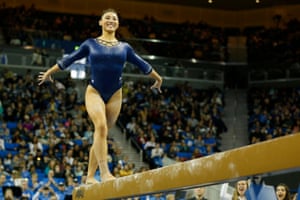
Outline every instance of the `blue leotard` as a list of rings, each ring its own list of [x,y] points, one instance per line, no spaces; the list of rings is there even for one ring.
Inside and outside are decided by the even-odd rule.
[[[124,42],[120,42],[114,46],[106,46],[100,43],[94,38],[90,38],[83,42],[78,49],[67,56],[58,61],[58,66],[63,70],[69,66],[75,61],[82,58],[87,57],[90,65],[91,77],[90,83],[99,93],[103,99],[106,104],[113,94],[122,87],[122,73],[125,62],[129,62],[133,64],[138,67],[145,74],[151,73],[152,69],[151,65],[144,60],[135,53],[133,49],[128,43]]]

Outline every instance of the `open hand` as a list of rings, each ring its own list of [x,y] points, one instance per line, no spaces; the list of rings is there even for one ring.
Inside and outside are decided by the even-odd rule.
[[[38,76],[38,85],[40,85],[44,83],[45,81],[49,81],[53,82],[53,79],[50,74],[49,76],[47,72],[40,72]]]

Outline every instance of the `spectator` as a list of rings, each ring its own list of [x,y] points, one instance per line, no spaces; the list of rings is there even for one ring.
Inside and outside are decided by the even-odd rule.
[[[2,64],[7,65],[8,63],[8,59],[7,54],[2,50],[4,49],[0,49],[0,64]]]
[[[248,184],[247,180],[239,180],[241,181],[237,181],[236,185],[235,183],[235,188],[233,193],[232,200],[247,200],[245,194],[245,193],[248,188]]]
[[[5,150],[5,144],[3,139],[1,137],[0,139],[0,150]]]
[[[22,178],[20,184],[20,186],[22,190],[22,197],[26,197],[29,199],[27,200],[31,200],[33,196],[34,193],[33,192],[29,186],[29,180],[26,178]]]
[[[158,143],[156,143],[155,146],[156,147],[151,150],[150,159],[151,157],[150,166],[151,164],[150,168],[156,168],[161,167],[163,166],[163,162],[164,150],[162,149],[160,144]]]
[[[3,194],[4,200],[17,200],[17,198],[14,194],[13,188],[11,187],[9,187],[5,189],[4,192],[4,196]]]
[[[60,200],[64,200],[66,197],[67,196],[66,191],[66,187],[64,182],[59,182],[58,184],[58,188],[56,192],[58,196],[58,199]]]
[[[133,174],[133,170],[131,169],[129,164],[125,164],[125,166],[119,170],[119,173],[120,177],[131,175]]]
[[[277,185],[276,188],[276,195],[278,200],[291,200],[291,196],[289,188],[286,184],[282,183],[281,183]]]
[[[38,48],[34,49],[34,51],[32,55],[32,58],[31,65],[42,66],[43,66],[43,58],[41,52],[42,51]]]
[[[59,199],[59,197],[52,188],[47,186],[44,186],[40,188],[33,196],[32,200],[53,200],[50,198],[55,197],[57,199]]]
[[[207,200],[207,198],[205,198],[205,191],[206,191],[205,187],[196,187],[198,188],[194,188],[187,191],[186,194],[185,199],[188,200]]]

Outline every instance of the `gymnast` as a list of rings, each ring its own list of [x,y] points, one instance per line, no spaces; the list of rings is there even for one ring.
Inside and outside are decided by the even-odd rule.
[[[113,9],[108,9],[103,11],[99,23],[102,29],[101,35],[96,38],[88,38],[81,44],[79,48],[60,60],[45,72],[40,72],[38,76],[38,84],[40,85],[47,81],[53,82],[52,74],[65,69],[75,61],[82,58],[87,57],[90,67],[91,76],[85,94],[85,104],[88,114],[92,121],[94,126],[93,143],[90,149],[89,156],[89,160],[86,184],[92,184],[98,182],[95,176],[95,172],[99,166],[100,172],[100,180],[105,181],[115,179],[108,168],[107,157],[108,152],[107,139],[108,131],[115,123],[120,113],[122,101],[122,72],[125,62],[130,62],[136,66],[146,75],[155,80],[150,89],[156,89],[161,93],[162,78],[152,67],[150,64],[137,55],[133,49],[128,43],[119,41],[116,37],[116,32],[119,26],[119,20],[117,12]]]

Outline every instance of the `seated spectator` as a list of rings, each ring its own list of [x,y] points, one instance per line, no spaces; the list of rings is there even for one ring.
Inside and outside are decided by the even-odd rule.
[[[43,60],[41,50],[37,48],[38,49],[34,49],[34,51],[32,55],[32,58],[31,65],[42,66],[43,66]]]
[[[4,140],[0,138],[0,150],[5,150]]]
[[[195,188],[192,189],[188,190],[187,191],[185,197],[186,200],[207,200],[207,198],[205,198],[205,187],[199,187]]]
[[[151,136],[150,140],[146,141],[145,145],[144,146],[144,150],[147,151],[151,151],[151,149],[153,149],[155,147],[156,143],[156,138],[153,136]]]
[[[32,200],[47,199],[52,199],[50,198],[54,197],[58,200],[59,198],[58,194],[50,187],[46,186],[44,186],[40,188],[33,196]]]
[[[29,184],[28,182],[29,187],[34,193],[41,187],[42,183],[39,179],[39,175],[36,173],[31,173],[31,178],[29,180]]]
[[[12,171],[13,169],[13,165],[12,167],[13,161],[13,157],[12,153],[8,152],[6,156],[3,160],[3,164],[6,171]]]
[[[58,188],[56,189],[56,193],[58,196],[58,200],[62,200],[66,198],[67,194],[66,193],[66,187],[64,182],[59,182],[58,184]]]
[[[186,144],[187,143],[183,140],[182,139],[179,145],[179,152],[188,152],[186,153],[191,152],[190,149],[190,147]]]
[[[10,176],[9,175],[3,172],[0,174],[0,187],[13,185],[14,184],[13,181],[12,181],[8,178],[6,178]],[[3,191],[1,190],[0,190],[1,193]]]
[[[3,195],[3,199],[6,200],[14,200],[18,199],[21,195],[22,192],[20,188],[19,187],[11,186],[10,187],[6,187],[2,188],[4,194]]]
[[[30,153],[34,156],[37,156],[38,152],[43,152],[43,147],[42,143],[39,142],[39,138],[36,136],[34,136],[32,140],[32,141],[29,142],[29,149]]]
[[[203,156],[200,151],[199,148],[195,148],[192,154],[192,159],[194,159],[199,158]]]
[[[131,169],[129,164],[125,164],[125,166],[119,170],[119,173],[120,177],[131,175],[133,174],[133,173],[132,169]]]
[[[34,193],[31,189],[28,184],[29,184],[29,180],[26,178],[22,178],[19,186],[21,187],[22,191],[22,197],[27,197],[29,200],[32,199]]]
[[[179,148],[177,144],[174,142],[172,142],[167,153],[167,156],[170,158],[176,159],[177,155],[178,151],[179,153]]]
[[[75,167],[74,171],[74,175],[77,177],[82,177],[84,174],[84,168],[82,163],[78,162],[75,166],[74,169]]]
[[[7,54],[2,50],[4,49],[0,49],[0,64],[4,64],[4,65],[8,64],[8,59]]]
[[[163,165],[163,164],[162,160],[164,155],[164,151],[161,147],[159,143],[156,143],[155,146],[156,147],[151,150],[150,158],[151,158],[150,164],[150,168],[155,168],[162,167]]]

